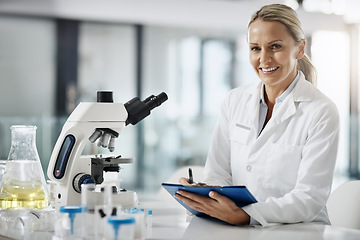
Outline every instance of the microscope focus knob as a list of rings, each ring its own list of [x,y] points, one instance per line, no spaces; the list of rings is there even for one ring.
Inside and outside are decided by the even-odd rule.
[[[81,193],[81,185],[84,184],[95,184],[95,180],[94,179],[90,174],[80,173],[76,175],[73,180],[73,187],[76,192]]]

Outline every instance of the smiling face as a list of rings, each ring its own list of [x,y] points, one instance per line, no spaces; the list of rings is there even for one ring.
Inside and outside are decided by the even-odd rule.
[[[250,51],[249,56],[250,62],[256,72],[261,80],[265,85],[266,89],[271,88],[278,91],[280,95],[289,86],[296,76],[297,72],[297,60],[302,58],[304,56],[305,40],[303,40],[299,43],[296,42],[286,28],[286,26],[280,22],[276,21],[265,21],[258,19],[250,24],[248,31],[248,39]]]

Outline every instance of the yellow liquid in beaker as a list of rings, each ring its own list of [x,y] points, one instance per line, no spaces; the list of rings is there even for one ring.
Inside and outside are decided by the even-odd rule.
[[[28,208],[35,208],[39,209],[44,208],[48,206],[49,201],[45,192],[43,186],[41,182],[24,182],[12,180],[7,183],[3,184],[0,195],[0,208],[4,209],[21,207]]]

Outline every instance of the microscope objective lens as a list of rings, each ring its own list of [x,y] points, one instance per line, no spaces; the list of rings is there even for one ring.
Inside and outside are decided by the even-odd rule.
[[[100,130],[95,130],[93,134],[89,137],[89,141],[92,143],[94,143],[97,139],[101,137],[102,133]]]
[[[116,137],[112,136],[111,137],[108,148],[109,148],[110,152],[113,152],[115,149],[115,138]]]

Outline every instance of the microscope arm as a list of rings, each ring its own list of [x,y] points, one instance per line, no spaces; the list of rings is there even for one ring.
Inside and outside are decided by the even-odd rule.
[[[63,178],[68,179],[69,171],[73,172],[74,168],[79,168],[72,163],[80,158],[82,152],[87,142],[87,139],[93,134],[95,129],[107,129],[111,130],[113,134],[118,136],[121,130],[125,126],[125,122],[128,116],[124,105],[120,103],[80,103],[69,117],[63,128],[54,148],[49,164],[48,171],[48,176],[52,181],[63,182]],[[75,165],[83,166],[80,162]]]

